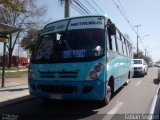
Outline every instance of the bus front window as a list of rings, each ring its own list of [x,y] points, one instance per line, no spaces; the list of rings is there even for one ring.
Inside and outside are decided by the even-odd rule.
[[[80,29],[78,30],[69,30],[65,32],[54,33],[45,35],[42,36],[35,52],[34,60],[35,59],[56,59],[75,58],[91,58],[104,55],[105,42],[104,41],[104,30],[102,29]]]

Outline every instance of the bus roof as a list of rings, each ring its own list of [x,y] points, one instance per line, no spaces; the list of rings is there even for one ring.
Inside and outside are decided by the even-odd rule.
[[[45,25],[46,26],[52,23],[65,20],[73,19],[77,18],[90,17],[103,17],[108,19],[110,18],[108,18],[104,15],[83,15],[85,16],[81,16],[69,17],[56,20]]]
[[[95,15],[97,14],[93,15],[90,15],[78,16],[65,18],[57,20],[54,21],[47,24],[46,24],[43,29],[45,28],[45,26],[49,25],[53,23],[65,20],[73,19],[87,17],[103,17],[110,20],[110,22],[114,24],[110,19],[110,17],[109,19],[106,15],[100,14]],[[118,32],[120,32],[123,36],[128,42],[130,45],[131,43],[131,41],[123,34],[121,32],[116,26],[115,24],[115,26]]]

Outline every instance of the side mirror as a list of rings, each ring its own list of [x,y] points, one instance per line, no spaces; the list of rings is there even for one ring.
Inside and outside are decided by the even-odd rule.
[[[113,23],[109,25],[108,30],[109,34],[111,35],[115,35],[116,34],[116,30],[115,23],[114,25]]]

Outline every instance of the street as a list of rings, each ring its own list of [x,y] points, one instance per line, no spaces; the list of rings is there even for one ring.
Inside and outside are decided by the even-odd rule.
[[[53,101],[50,103],[45,103],[42,99],[35,97],[31,98],[33,99],[26,100],[12,104],[0,107],[1,120],[8,116],[9,117],[17,118],[21,120],[22,119],[27,119],[25,120],[33,119],[44,120],[51,119],[58,120],[56,119],[74,120],[78,119],[87,120],[99,120],[103,119],[103,120],[107,119],[120,120],[127,119],[126,113],[127,114],[148,114],[150,110],[151,104],[159,83],[158,79],[157,78],[157,68],[149,68],[148,70],[148,74],[144,77],[135,77],[131,79],[130,80],[129,84],[125,86],[122,86],[114,95],[114,96],[108,105],[104,106],[101,106],[98,102],[88,101]]]

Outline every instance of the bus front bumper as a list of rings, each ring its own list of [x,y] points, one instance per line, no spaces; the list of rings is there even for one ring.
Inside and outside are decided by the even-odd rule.
[[[103,100],[105,96],[105,82],[101,81],[102,80],[86,81],[47,81],[33,80],[29,80],[29,91],[31,95],[37,96],[45,98],[56,99],[68,99],[73,100],[71,99],[84,100]]]

